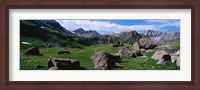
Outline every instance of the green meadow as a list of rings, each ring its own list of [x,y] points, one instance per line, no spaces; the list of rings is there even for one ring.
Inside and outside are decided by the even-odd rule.
[[[95,45],[89,46],[82,48],[75,48],[61,47],[43,48],[39,48],[40,52],[43,55],[38,56],[28,55],[24,55],[24,54],[26,51],[26,49],[24,49],[20,50],[20,70],[35,70],[34,67],[38,65],[43,66],[42,70],[48,70],[47,63],[49,58],[61,58],[74,59],[79,61],[81,66],[87,70],[95,70],[94,65],[90,57],[96,53],[94,52],[97,52],[103,50],[114,54],[118,52],[118,51],[117,47],[112,47],[112,45],[108,44],[104,44],[100,45]],[[120,65],[122,65],[122,67],[114,68],[111,69],[113,70],[176,70],[180,69],[176,66],[176,63],[171,63],[171,61],[169,61],[165,64],[167,65],[157,65],[156,62],[158,61],[151,59],[151,57],[158,48],[153,49],[154,52],[142,52],[143,55],[147,57],[131,58],[125,58],[121,60]],[[58,50],[66,50],[70,51],[70,54],[56,54]],[[175,46],[173,45],[167,45],[170,46]]]

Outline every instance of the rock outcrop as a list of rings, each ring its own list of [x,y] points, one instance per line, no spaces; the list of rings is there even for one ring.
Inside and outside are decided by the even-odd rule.
[[[143,36],[143,37],[139,39],[139,44],[140,48],[142,48],[147,50],[148,49],[152,49],[156,47],[157,46],[150,38]]]
[[[94,68],[101,70],[112,69],[110,68],[116,67],[116,64],[115,63],[120,61],[120,59],[121,61],[120,56],[115,56],[105,51],[99,51],[101,52],[96,52],[95,55],[91,56],[91,58],[94,64]]]
[[[119,54],[121,58],[133,57],[132,56],[132,52],[126,47],[119,47],[118,56]]]
[[[25,55],[41,55],[39,49],[36,47],[32,47],[28,49],[25,53]]]
[[[140,46],[139,46],[138,42],[135,42],[133,45],[133,49],[136,50],[140,50]]]

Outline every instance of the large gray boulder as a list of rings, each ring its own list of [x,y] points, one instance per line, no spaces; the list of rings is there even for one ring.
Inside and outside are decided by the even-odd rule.
[[[177,59],[176,64],[179,68],[180,66],[180,55]]]
[[[52,58],[48,59],[48,68],[55,67],[57,67],[62,70],[79,70],[80,68],[80,62],[76,60],[70,59],[56,58]]]
[[[128,49],[130,48],[124,47],[120,47],[118,52],[118,56],[119,54],[121,58],[133,57],[132,56],[132,52]]]
[[[147,49],[152,49],[156,47],[157,46],[150,38],[143,36],[143,37],[139,39],[139,44],[140,48]]]
[[[167,51],[163,50],[157,50],[153,55],[151,58],[155,60],[159,60],[162,59],[163,56],[170,53],[167,53]]]
[[[140,46],[139,46],[138,42],[135,42],[133,45],[133,49],[136,50],[140,50]]]
[[[171,60],[171,56],[168,54],[164,54],[166,55],[163,55],[161,59],[158,60],[157,64],[160,64],[165,65],[167,61],[170,61]]]
[[[38,48],[36,47],[32,47],[28,49],[25,53],[25,55],[40,55],[40,52]]]
[[[96,52],[95,55],[91,56],[91,58],[94,64],[94,68],[101,70],[112,69],[110,68],[116,67],[116,64],[115,63],[120,61],[120,59],[121,61],[120,56],[116,56],[109,53],[105,51],[99,51],[101,52]]]

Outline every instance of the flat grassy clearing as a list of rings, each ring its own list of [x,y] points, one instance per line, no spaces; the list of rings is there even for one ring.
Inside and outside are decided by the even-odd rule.
[[[41,56],[37,56],[25,55],[24,54],[26,50],[21,50],[20,53],[20,69],[23,70],[34,70],[34,68],[37,64],[38,65],[44,66],[43,70],[47,70],[47,63],[49,58],[63,58],[74,59],[80,61],[81,67],[85,68],[87,70],[96,70],[92,67],[94,67],[94,65],[90,57],[96,53],[94,52],[97,52],[103,50],[104,50],[111,53],[117,53],[118,51],[117,47],[112,47],[112,45],[108,44],[105,44],[101,45],[94,45],[86,47],[82,49],[76,48],[61,48],[57,47],[51,48],[40,48],[40,53],[42,54]],[[154,52],[146,53],[147,52],[142,52],[143,55],[148,56],[145,58],[124,58],[120,64],[124,66],[120,68],[113,68],[113,70],[178,70],[178,69],[175,63],[171,63],[170,61],[165,65],[157,65],[155,60],[151,59],[151,55],[152,56]],[[69,50],[71,54],[67,54],[59,55],[55,53],[59,50],[62,49]],[[157,47],[153,50],[156,51]]]

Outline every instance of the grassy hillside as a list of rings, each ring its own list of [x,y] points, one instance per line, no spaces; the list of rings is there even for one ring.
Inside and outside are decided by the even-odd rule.
[[[86,38],[82,37],[71,36],[59,31],[52,28],[48,28],[51,26],[46,27],[42,27],[39,25],[30,21],[27,21],[23,20],[21,21],[20,22],[20,44],[21,42],[20,48],[22,49],[26,49],[30,47],[30,45],[26,45],[22,44],[22,42],[26,42],[31,43],[31,46],[34,46],[41,47],[45,45],[45,43],[49,43],[53,45],[58,44],[61,46],[65,47],[78,48],[83,48],[83,47],[88,45],[86,41]]]
[[[95,66],[90,58],[94,53],[98,51],[105,50],[108,52],[113,53],[117,53],[118,51],[116,47],[112,47],[112,45],[104,44],[102,45],[94,45],[83,48],[85,49],[75,48],[57,48],[59,47],[51,48],[41,48],[40,50],[41,54],[44,54],[41,56],[36,56],[24,55],[25,51],[26,50],[21,50],[20,53],[20,69],[23,70],[34,70],[34,67],[37,65],[41,65],[45,67],[43,69],[47,70],[47,62],[48,58],[67,58],[74,59],[80,61],[82,67],[83,67],[88,70],[94,70],[93,66]],[[176,70],[179,68],[177,68],[175,63],[167,62],[167,64],[165,65],[157,65],[155,60],[151,59],[151,55],[152,56],[154,52],[148,53],[143,52],[143,54],[147,56],[147,58],[129,58],[123,59],[121,63],[123,66],[122,68],[112,68],[115,70]],[[69,54],[57,55],[56,52],[61,49],[69,50],[71,53]]]

